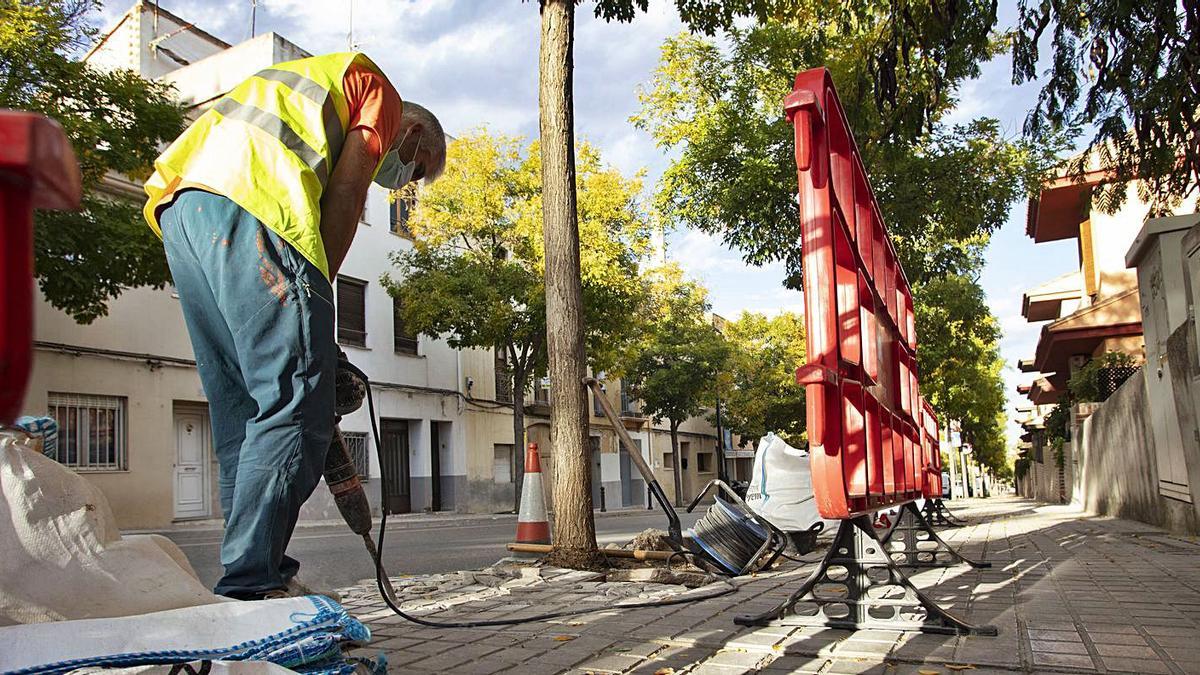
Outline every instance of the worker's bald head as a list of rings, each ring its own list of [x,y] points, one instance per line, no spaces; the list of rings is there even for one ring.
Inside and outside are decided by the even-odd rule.
[[[446,159],[446,139],[442,126],[434,114],[423,106],[406,100],[403,104],[403,112],[397,142],[398,155],[403,161],[413,157],[418,165],[418,177],[430,182],[437,179],[443,172]]]

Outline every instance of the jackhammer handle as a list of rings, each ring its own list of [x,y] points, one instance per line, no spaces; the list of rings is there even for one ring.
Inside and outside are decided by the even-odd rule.
[[[618,415],[602,390],[600,382],[593,377],[587,377],[582,380],[584,385],[592,390],[605,416],[614,429],[621,444],[625,447],[628,457],[646,482],[651,493],[659,503],[668,519],[668,531],[672,541],[682,543],[681,523],[674,509],[669,503],[665,493],[651,469],[643,458],[639,449],[620,420]]]

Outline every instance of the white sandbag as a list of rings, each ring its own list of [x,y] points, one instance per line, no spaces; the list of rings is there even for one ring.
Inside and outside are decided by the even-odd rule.
[[[343,649],[368,644],[371,632],[336,603],[319,595],[263,601],[218,603],[135,616],[18,625],[0,628],[0,645],[20,645],[20,649],[0,649],[0,673],[42,674],[64,673],[82,668],[108,666],[125,667],[204,660],[263,661],[308,673],[340,674],[353,672],[356,664],[346,661]]]
[[[797,532],[810,529],[815,523],[822,521],[817,509],[813,493],[810,461],[807,451],[790,446],[773,433],[769,433],[760,440],[757,448],[750,482],[745,501],[757,513],[785,532]],[[826,529],[832,524],[827,522]]]
[[[0,431],[0,626],[50,621],[125,616],[225,601],[202,585],[176,544],[159,535],[121,536],[107,501],[98,488],[67,468],[32,450],[27,437]]]
[[[69,671],[67,675],[198,675],[202,672],[206,675],[291,675],[294,671],[266,661],[219,661],[191,661],[183,664],[161,665],[148,665],[122,668],[102,667],[87,667]]]

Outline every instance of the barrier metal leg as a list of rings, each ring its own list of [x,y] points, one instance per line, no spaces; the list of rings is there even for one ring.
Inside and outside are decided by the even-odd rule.
[[[908,502],[901,507],[899,517],[891,528],[878,534],[880,541],[890,556],[897,564],[907,567],[945,567],[962,562],[976,568],[990,568],[992,563],[972,560],[962,555],[940,538],[921,511],[917,509],[913,502]]]
[[[936,499],[928,500],[927,499],[923,508],[923,512],[927,520],[932,524],[936,526],[953,527],[964,527],[966,523],[952,514],[946,506],[941,498]]]
[[[884,546],[876,539],[871,516],[860,516],[842,521],[829,550],[819,566],[797,591],[778,607],[758,615],[743,615],[735,618],[735,624],[746,626],[818,626],[848,630],[875,629],[911,631],[946,634],[969,634],[995,636],[998,632],[995,626],[969,624],[941,607],[915,587],[896,563],[883,552]]]

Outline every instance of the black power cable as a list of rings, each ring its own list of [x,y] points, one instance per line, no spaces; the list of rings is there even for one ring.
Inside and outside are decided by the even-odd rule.
[[[727,580],[721,579],[726,587],[715,592],[661,600],[596,607],[580,608],[545,613],[521,618],[439,622],[421,618],[407,613],[401,609],[382,563],[387,517],[386,508],[381,515],[378,542],[372,540],[369,533],[362,535],[374,561],[378,590],[386,605],[397,615],[411,622],[425,626],[439,628],[471,628],[515,625],[614,609],[632,609],[664,607],[720,597],[736,592],[738,587]],[[366,383],[366,396],[376,452],[382,467],[381,444],[369,379],[363,371],[342,358],[338,365],[349,369]],[[388,494],[389,478],[386,472],[381,472],[381,489],[384,494]]]

